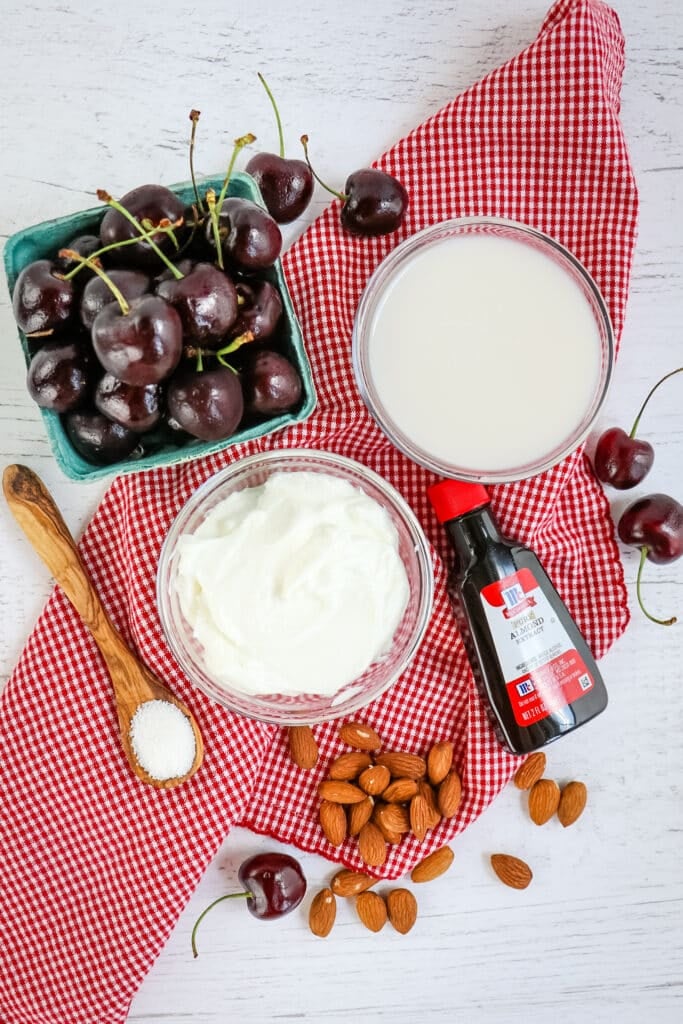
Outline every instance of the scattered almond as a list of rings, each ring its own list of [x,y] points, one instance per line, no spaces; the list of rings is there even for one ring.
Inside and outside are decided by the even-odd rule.
[[[325,836],[332,845],[336,847],[340,846],[345,840],[347,832],[347,821],[345,809],[341,804],[331,802],[328,800],[323,800],[319,809],[319,819],[322,830]]]
[[[349,782],[337,780],[325,780],[320,783],[318,787],[318,793],[322,799],[341,804],[354,804],[359,803],[365,800],[367,796],[361,789]]]
[[[431,785],[427,781],[423,780],[418,782],[418,791],[424,798],[428,806],[429,810],[428,829],[436,828],[441,822],[441,815],[438,809],[437,804],[436,795]]]
[[[453,743],[449,742],[442,742],[434,745],[429,752],[427,760],[427,770],[430,782],[434,785],[441,783],[451,769],[453,758]]]
[[[358,779],[358,785],[367,793],[374,796],[382,794],[390,782],[390,774],[387,768],[381,765],[373,765],[362,772]]]
[[[407,934],[415,924],[418,910],[417,902],[412,892],[404,888],[398,888],[390,891],[386,898],[386,904],[389,920],[393,927],[401,934]]]
[[[531,869],[525,862],[513,856],[506,854],[493,854],[491,858],[491,864],[494,871],[500,880],[508,886],[517,889],[525,889],[530,883],[533,877]]]
[[[359,752],[346,753],[341,755],[332,762],[328,774],[330,779],[349,781],[354,780],[363,771],[371,765],[371,758],[367,753]]]
[[[318,746],[310,726],[298,726],[288,728],[288,742],[290,755],[295,764],[302,769],[310,770],[316,765],[318,758]]]
[[[358,849],[360,856],[364,862],[370,866],[377,867],[381,866],[385,863],[387,855],[387,845],[385,839],[380,830],[374,823],[368,822],[363,826],[358,835]]]
[[[449,869],[454,860],[454,854],[452,850],[449,846],[445,846],[435,851],[414,867],[411,873],[411,880],[415,883],[422,883],[431,881],[443,874]]]
[[[387,919],[387,906],[383,898],[378,894],[374,892],[363,892],[356,898],[356,907],[358,915],[362,923],[370,930],[375,933],[380,931],[386,923]]]
[[[437,797],[437,803],[438,809],[444,818],[449,819],[453,817],[457,812],[460,805],[462,794],[462,786],[460,778],[458,774],[455,770],[451,770],[446,776],[439,786]]]
[[[335,895],[346,898],[358,895],[360,893],[365,891],[373,886],[377,880],[361,872],[355,872],[348,869],[342,869],[335,874],[331,882],[331,889]]]
[[[556,782],[550,779],[539,779],[532,787],[529,793],[529,814],[533,822],[539,826],[544,824],[550,820],[558,810],[560,799],[560,789]]]
[[[419,841],[423,841],[429,828],[430,810],[428,803],[419,792],[410,802],[410,827],[413,834]]]
[[[316,894],[311,904],[309,912],[309,926],[314,935],[321,937],[326,937],[332,929],[336,918],[336,897],[330,888],[325,888]]]
[[[422,757],[404,752],[385,752],[375,758],[376,763],[387,768],[393,778],[421,779],[426,773],[426,762]]]
[[[584,783],[577,781],[570,782],[562,789],[557,814],[560,821],[564,828],[573,824],[581,815],[586,805],[587,799],[587,789]]]
[[[400,778],[393,782],[382,792],[382,799],[388,803],[403,803],[409,801],[418,791],[418,786],[416,780],[405,778]]]
[[[354,721],[354,722],[345,723],[340,727],[339,732],[341,739],[349,745],[364,751],[373,751],[379,749],[382,745],[381,739],[375,730],[366,724]]]
[[[374,805],[374,801],[369,795],[361,802],[353,805],[348,808],[348,831],[351,836],[356,836],[365,824],[370,820],[373,813]]]
[[[546,755],[541,751],[531,754],[518,769],[513,778],[514,783],[517,788],[521,790],[528,790],[542,777],[546,767]]]

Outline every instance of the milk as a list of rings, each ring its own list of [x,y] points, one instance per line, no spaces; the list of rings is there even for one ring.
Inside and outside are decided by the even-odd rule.
[[[589,410],[600,388],[601,344],[596,316],[584,292],[565,267],[531,245],[494,234],[468,234],[441,239],[407,257],[389,280],[372,316],[368,349],[369,376],[386,425],[389,419],[410,444],[432,458],[471,472],[499,474],[541,463],[567,444]]]

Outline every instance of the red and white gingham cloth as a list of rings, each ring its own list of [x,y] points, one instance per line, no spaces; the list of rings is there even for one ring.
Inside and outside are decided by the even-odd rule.
[[[336,201],[284,257],[286,271],[313,367],[320,405],[307,424],[191,464],[116,478],[81,541],[83,556],[113,620],[154,671],[195,709],[205,740],[206,761],[192,783],[165,793],[139,783],[128,770],[120,748],[108,679],[94,644],[59,589],[52,594],[2,698],[0,797],[0,1019],[3,1024],[118,1024],[224,835],[237,823],[360,868],[353,842],[336,851],[324,840],[316,823],[316,783],[340,748],[335,724],[315,728],[322,756],[315,772],[300,772],[288,760],[283,730],[235,717],[190,688],[164,643],[155,607],[154,580],[160,545],[175,514],[195,488],[225,463],[262,449],[290,446],[319,447],[359,459],[390,480],[413,506],[436,548],[436,602],[425,642],[401,681],[362,713],[392,747],[420,752],[437,740],[452,738],[464,784],[464,802],[456,820],[438,828],[420,848],[409,839],[393,849],[384,873],[396,878],[428,851],[450,840],[476,818],[506,783],[517,761],[498,746],[479,701],[445,595],[445,539],[427,505],[426,488],[435,478],[400,455],[373,424],[358,395],[350,364],[350,339],[355,306],[373,268],[399,240],[434,222],[459,215],[497,215],[525,222],[555,236],[583,261],[601,288],[620,336],[635,235],[637,197],[618,116],[624,45],[617,16],[598,0],[562,0],[551,9],[537,39],[525,51],[472,87],[402,140],[378,164],[404,182],[410,194],[409,214],[399,233],[367,241],[342,232]],[[528,481],[494,488],[493,505],[504,530],[535,547],[598,657],[603,655],[628,624],[626,594],[607,504],[582,453],[575,453],[552,471]],[[472,388],[485,382],[466,380],[452,386]]]

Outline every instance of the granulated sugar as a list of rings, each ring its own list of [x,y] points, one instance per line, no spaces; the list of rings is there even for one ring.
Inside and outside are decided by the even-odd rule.
[[[151,776],[160,781],[183,776],[189,772],[193,764],[196,751],[195,737],[190,721],[177,706],[167,700],[155,699],[144,703],[139,706],[131,722],[130,735],[134,752],[140,766]]]

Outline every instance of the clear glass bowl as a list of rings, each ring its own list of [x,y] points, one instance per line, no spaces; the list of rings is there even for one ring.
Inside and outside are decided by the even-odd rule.
[[[223,706],[251,718],[282,725],[313,724],[349,715],[382,694],[405,670],[421,643],[430,618],[433,595],[433,574],[429,546],[415,515],[397,491],[381,477],[361,464],[343,456],[327,452],[299,449],[270,451],[240,460],[210,478],[188,500],[172,524],[161,551],[157,576],[157,601],[162,627],[171,650],[192,683]],[[333,695],[253,695],[228,686],[212,677],[205,667],[201,649],[182,613],[174,584],[176,570],[178,537],[195,531],[214,507],[234,492],[264,483],[271,474],[283,472],[309,471],[336,476],[359,488],[386,509],[398,533],[400,554],[405,565],[410,591],[408,605],[394,636],[390,651],[368,667],[362,675]]]
[[[613,331],[605,301],[592,277],[572,253],[549,236],[524,224],[492,216],[455,219],[433,225],[411,236],[390,252],[373,273],[361,297],[354,322],[352,348],[354,370],[358,386],[366,405],[378,425],[396,447],[412,460],[442,476],[483,483],[499,483],[526,478],[549,469],[578,447],[589,433],[604,401],[612,374],[614,355]],[[373,319],[387,287],[413,256],[446,239],[469,234],[485,234],[507,238],[540,251],[563,269],[580,288],[594,316],[600,339],[600,367],[591,401],[582,419],[568,437],[534,462],[507,466],[502,470],[462,465],[444,460],[415,443],[396,423],[383,405],[372,377],[370,353]],[[465,381],[464,386],[479,387],[484,403],[486,381]],[[457,388],[454,382],[454,400],[457,401]]]

